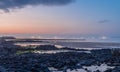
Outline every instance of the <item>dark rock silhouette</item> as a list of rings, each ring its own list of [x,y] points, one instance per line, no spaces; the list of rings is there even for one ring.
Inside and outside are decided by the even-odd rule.
[[[52,71],[48,68],[51,67],[56,68],[58,70],[62,70],[60,71],[66,72],[67,69],[71,69],[70,70],[82,68],[84,66],[98,65],[98,66],[104,63],[108,65],[109,66],[116,66],[114,67],[116,68],[105,71],[107,72],[111,71],[112,72],[119,72],[120,70],[120,54],[119,56],[120,49],[107,49],[95,50],[91,50],[91,53],[80,52],[76,52],[78,51],[73,49],[68,48],[68,50],[72,50],[69,52],[70,51],[66,52],[53,53],[49,54],[45,53],[43,54],[31,52],[37,50],[42,50],[46,51],[51,50],[67,50],[67,48],[59,49],[53,45],[44,45],[38,46],[35,48],[33,48],[17,46],[13,44],[9,43],[7,44],[6,41],[4,42],[6,45],[4,47],[0,47],[0,65],[2,68],[2,69],[7,71],[8,72],[28,72],[26,71],[33,72],[50,72]],[[24,52],[25,51],[29,51],[24,53],[18,54],[17,53],[18,51]],[[100,72],[98,69],[97,72]],[[82,50],[80,51],[85,51],[83,50]],[[74,50],[73,52],[71,51]]]

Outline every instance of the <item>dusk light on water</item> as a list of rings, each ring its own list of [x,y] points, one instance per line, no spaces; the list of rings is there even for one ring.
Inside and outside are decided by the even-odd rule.
[[[0,72],[120,72],[120,17],[120,0],[0,0]]]

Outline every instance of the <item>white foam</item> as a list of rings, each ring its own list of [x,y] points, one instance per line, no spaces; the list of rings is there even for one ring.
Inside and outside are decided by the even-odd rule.
[[[68,69],[67,72],[87,72],[87,71],[83,69],[79,69],[73,70]]]
[[[91,72],[94,72],[98,70],[101,72],[103,72],[109,69],[113,69],[115,67],[107,66],[106,64],[102,64],[99,66],[95,65],[97,66],[83,66],[83,69],[78,69],[72,70],[68,69],[67,72],[88,72],[84,69],[86,69]]]

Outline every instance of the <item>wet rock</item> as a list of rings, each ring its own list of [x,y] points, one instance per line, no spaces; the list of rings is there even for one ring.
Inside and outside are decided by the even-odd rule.
[[[41,45],[39,46],[38,46],[34,49],[39,50],[60,50],[58,48],[53,45]]]
[[[79,63],[80,65],[85,66],[89,66],[95,63],[95,60],[91,59],[87,59],[89,60],[81,60]]]
[[[94,72],[101,72],[98,70],[96,71]]]
[[[109,69],[104,72],[112,72],[112,69]]]
[[[109,65],[110,66],[118,66],[111,71],[116,72],[120,72],[120,56],[116,55],[114,55],[110,52],[112,51],[108,49],[98,50],[92,50],[91,53],[88,54],[88,53],[69,52],[65,53],[65,52],[53,54],[47,54],[31,53],[26,53],[18,55],[14,54],[19,50],[24,51],[32,50],[28,48],[27,49],[23,47],[23,48],[18,47],[14,48],[8,48],[4,47],[6,48],[0,48],[0,65],[6,68],[8,72],[12,71],[23,72],[31,71],[32,72],[49,72],[51,71],[47,68],[49,67],[53,67],[57,69],[58,70],[63,70],[64,72],[68,69],[78,69],[82,68],[82,66],[100,65],[102,64],[100,63],[104,63]],[[34,50],[56,50],[58,49],[54,46],[50,45],[47,45],[45,46],[38,47]],[[109,69],[108,72],[110,71]],[[0,70],[2,70],[1,68]],[[4,68],[3,69],[4,71]]]
[[[4,67],[0,66],[0,72],[6,72],[6,69]]]
[[[111,71],[114,72],[120,72],[120,66],[118,66],[116,67]]]
[[[35,64],[34,67],[31,67],[33,68],[29,71],[34,72],[50,72],[50,71],[47,66],[43,64],[39,65],[40,64]]]

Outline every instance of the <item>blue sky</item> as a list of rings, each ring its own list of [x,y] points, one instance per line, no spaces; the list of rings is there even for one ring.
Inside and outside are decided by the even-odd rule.
[[[52,0],[44,0],[47,2],[40,2],[43,0],[38,0],[38,2],[33,0],[21,0],[19,3],[19,0],[11,0],[13,2],[10,2],[10,0],[2,0],[0,2],[0,24],[0,33],[3,34],[17,34],[21,33],[20,34],[24,33],[29,34],[35,33],[40,34],[102,34],[114,34],[118,35],[120,30],[120,7],[120,1],[118,0],[72,0],[74,1],[70,0],[53,0],[53,3]]]

